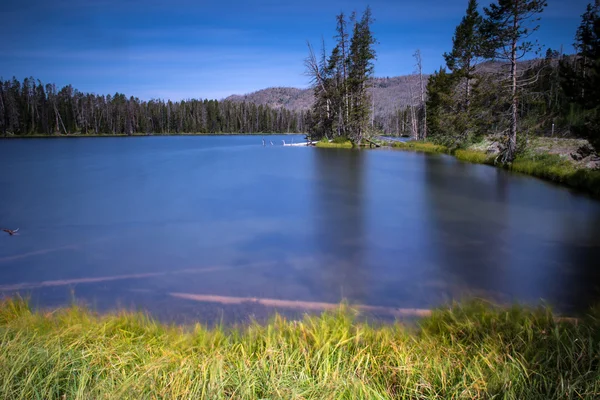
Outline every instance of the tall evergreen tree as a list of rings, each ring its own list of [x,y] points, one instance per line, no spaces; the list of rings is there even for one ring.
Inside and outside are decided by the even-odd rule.
[[[475,68],[482,55],[482,37],[480,31],[483,19],[477,10],[477,0],[469,0],[466,14],[456,28],[453,38],[453,46],[452,51],[448,53],[444,53],[444,57],[447,67],[457,78],[464,79],[464,98],[463,102],[465,109],[469,109],[471,85],[471,81],[475,76]]]
[[[562,87],[569,97],[571,102],[576,108],[582,120],[573,127],[576,134],[587,138],[596,149],[600,149],[600,0],[588,4],[586,11],[582,16],[582,20],[575,37],[576,41],[574,45],[577,53],[573,61],[564,61],[561,75],[563,79]]]
[[[492,58],[507,61],[510,65],[509,85],[510,91],[510,127],[505,148],[500,158],[501,163],[510,163],[515,159],[517,148],[519,88],[520,71],[518,71],[518,61],[524,57],[534,49],[534,43],[528,40],[531,34],[539,28],[537,15],[541,13],[547,5],[546,0],[497,0],[497,3],[492,3],[488,8],[484,8],[486,19],[482,27],[482,32],[487,44],[487,54]]]
[[[347,29],[347,22],[343,12],[337,16],[337,34],[335,38],[337,41],[337,47],[340,53],[338,59],[339,64],[337,68],[341,73],[341,85],[340,90],[342,99],[340,113],[341,114],[338,118],[341,122],[339,128],[339,135],[346,135],[347,127],[349,119],[349,96],[347,83],[348,71],[347,72],[348,64],[349,36]]]
[[[600,52],[600,1],[596,0],[593,4],[588,4],[586,11],[582,16],[582,21],[576,32],[576,41],[574,45],[577,52],[577,60],[580,65],[579,69],[580,73],[579,77],[581,82],[581,101],[585,106],[593,108],[599,102],[598,95],[600,92],[598,77],[599,72]]]
[[[434,141],[447,145],[453,145],[456,139],[454,121],[450,117],[458,112],[453,94],[456,79],[454,74],[448,73],[445,68],[441,68],[429,78],[427,88],[428,98],[427,103],[427,107],[429,111],[429,119],[430,135]]]
[[[354,25],[353,33],[350,44],[348,85],[350,94],[350,119],[349,123],[350,127],[350,136],[354,143],[360,144],[367,130],[370,121],[371,105],[371,99],[367,84],[368,79],[372,77],[374,70],[374,62],[376,55],[374,48],[376,41],[371,31],[371,26],[374,21],[369,7],[368,6],[359,22],[357,20]]]

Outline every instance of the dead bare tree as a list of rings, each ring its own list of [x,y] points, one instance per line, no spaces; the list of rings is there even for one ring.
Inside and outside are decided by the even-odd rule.
[[[416,65],[419,76],[420,90],[420,108],[422,111],[422,119],[420,139],[426,140],[427,136],[427,119],[426,98],[425,85],[422,70],[422,60],[421,53],[418,48],[414,54]]]
[[[412,84],[408,86],[409,88],[409,94],[411,99],[411,103],[409,106],[411,124],[410,129],[411,127],[411,135],[414,140],[418,140],[419,139],[418,130],[418,126],[415,108],[414,103],[414,94]]]
[[[323,93],[326,100],[326,113],[328,120],[330,117],[330,113],[331,101],[328,95],[326,84],[326,80],[322,73],[322,68],[324,61],[318,61],[311,44],[307,42],[309,53],[308,57],[305,59],[304,64],[306,68],[305,74],[310,77],[312,85],[317,87]],[[323,48],[323,53],[322,58],[326,57],[325,56]]]

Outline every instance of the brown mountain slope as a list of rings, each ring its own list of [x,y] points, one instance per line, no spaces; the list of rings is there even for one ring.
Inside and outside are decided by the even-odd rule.
[[[403,108],[409,104],[416,104],[419,94],[419,80],[417,75],[409,75],[387,78],[375,78],[372,80],[374,105],[376,115],[392,113],[396,108]],[[305,110],[309,109],[313,102],[313,93],[311,89],[302,89],[287,87],[273,87],[242,95],[233,95],[226,98],[226,100],[252,102],[256,104],[267,105],[274,108],[282,107],[296,111]],[[411,101],[410,89],[412,85],[414,101]]]
[[[242,101],[254,103],[258,105],[267,105],[273,108],[278,108],[283,107],[287,109],[296,111],[307,110],[313,104],[313,92],[309,89],[301,89],[289,87],[273,87],[242,95],[231,95],[224,100],[243,102]]]

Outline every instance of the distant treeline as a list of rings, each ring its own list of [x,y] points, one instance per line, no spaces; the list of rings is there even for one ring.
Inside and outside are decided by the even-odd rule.
[[[304,131],[304,113],[281,108],[276,109],[254,103],[195,99],[173,102],[169,100],[155,100],[145,101],[118,93],[114,95],[99,95],[81,92],[69,85],[58,90],[54,84],[45,84],[33,78],[26,78],[21,82],[14,78],[10,80],[0,80],[0,134],[28,135],[35,134],[120,134],[159,133],[163,134],[182,133],[263,133],[270,132],[293,133]]]

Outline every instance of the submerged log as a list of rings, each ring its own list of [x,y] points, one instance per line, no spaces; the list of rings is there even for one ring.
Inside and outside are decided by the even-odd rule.
[[[373,141],[367,138],[364,138],[364,140],[368,142],[371,148],[372,147],[381,147],[381,145],[380,144]]]

